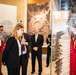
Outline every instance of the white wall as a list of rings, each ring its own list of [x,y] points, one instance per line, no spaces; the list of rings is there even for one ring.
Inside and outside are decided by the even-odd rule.
[[[17,22],[16,18],[17,20],[17,7],[15,6],[8,5],[2,4],[0,4],[0,25],[3,25],[4,26],[4,30],[9,34],[11,33],[13,29]]]
[[[24,0],[24,31],[27,32],[27,0]]]

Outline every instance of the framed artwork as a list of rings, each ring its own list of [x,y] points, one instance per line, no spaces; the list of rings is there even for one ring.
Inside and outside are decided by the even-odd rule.
[[[13,29],[17,22],[16,18],[17,20],[16,16],[17,17],[16,11],[17,13],[17,7],[15,6],[3,4],[0,4],[0,19],[1,17],[0,21],[0,25],[3,25],[4,27],[4,31],[9,35],[12,33]]]
[[[27,17],[27,30],[28,34],[32,35],[33,33],[34,35],[34,30],[33,32],[34,28],[38,28],[39,30],[39,34],[42,34],[44,37],[44,46],[46,46],[46,39],[48,35],[48,33],[49,35],[51,30],[50,29],[50,3],[48,2],[44,2],[42,3],[28,4],[28,8]]]

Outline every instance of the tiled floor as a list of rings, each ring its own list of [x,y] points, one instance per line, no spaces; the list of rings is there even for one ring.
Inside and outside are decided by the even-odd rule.
[[[43,68],[42,75],[51,75],[50,72],[50,66],[48,67],[46,67],[46,55],[44,55],[42,56],[43,60],[42,58],[42,64]],[[31,62],[31,58],[29,58],[29,62],[28,67],[27,75],[31,75]],[[6,66],[2,66],[2,69],[3,75],[7,75],[7,73]],[[36,70],[34,74],[33,75],[34,75],[38,75],[38,64],[36,60]]]

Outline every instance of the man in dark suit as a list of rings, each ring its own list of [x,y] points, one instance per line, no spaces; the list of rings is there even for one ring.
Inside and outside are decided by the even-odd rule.
[[[23,32],[22,39],[22,43],[21,41],[22,47],[22,53],[20,61],[21,61],[22,71],[22,75],[27,75],[27,71],[28,61],[29,53],[28,46],[32,45],[31,44],[30,37],[28,34],[24,33]]]
[[[35,70],[35,65],[36,57],[37,57],[39,69],[39,71],[38,75],[41,75],[42,69],[42,47],[44,39],[42,35],[38,34],[39,33],[39,29],[34,29],[34,32],[35,34],[31,36],[32,47],[31,45],[32,49],[32,53],[31,51],[32,59],[32,70],[31,74],[34,74]]]
[[[46,63],[46,67],[50,66],[49,65],[49,62],[51,61],[49,61],[51,57],[50,58],[51,54],[51,34],[49,34],[47,39],[47,43],[48,47],[47,48],[47,54]]]

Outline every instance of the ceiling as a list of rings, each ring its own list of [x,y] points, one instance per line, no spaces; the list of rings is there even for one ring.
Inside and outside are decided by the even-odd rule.
[[[50,0],[27,0],[27,3],[30,4],[38,3],[45,2],[50,2]]]
[[[54,0],[57,10],[61,11],[62,10],[70,10],[75,7],[76,7],[76,0]]]

